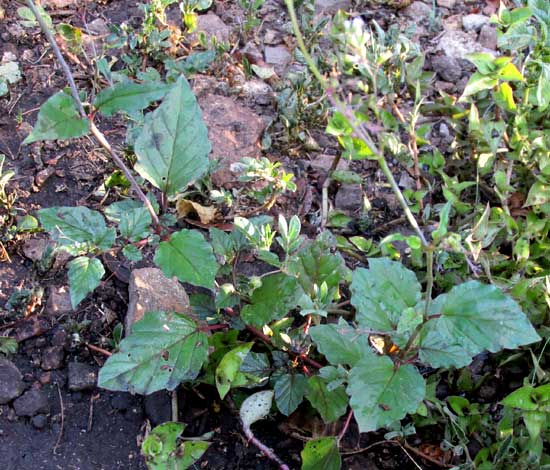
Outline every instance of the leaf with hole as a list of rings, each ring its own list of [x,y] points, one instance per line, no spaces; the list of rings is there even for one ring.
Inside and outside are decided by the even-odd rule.
[[[340,470],[341,466],[341,457],[338,450],[338,444],[335,437],[325,437],[323,438],[309,440],[301,453],[302,461],[302,470]]]

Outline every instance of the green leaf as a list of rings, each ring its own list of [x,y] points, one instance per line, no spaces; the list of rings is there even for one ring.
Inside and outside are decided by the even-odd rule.
[[[309,440],[301,453],[302,461],[302,470],[340,470],[341,466],[341,457],[338,450],[338,444],[335,437],[325,437],[320,439]]]
[[[96,249],[103,250],[107,250],[112,247],[116,237],[116,232],[114,228],[108,228],[103,217],[99,212],[91,210],[85,207],[80,206],[78,207],[56,207],[44,209],[38,211],[38,216],[44,229],[49,232],[54,240],[73,254],[79,254]]]
[[[70,296],[73,309],[91,292],[99,286],[101,280],[105,273],[104,267],[99,259],[95,258],[89,258],[85,256],[81,256],[72,260],[69,264],[68,274],[70,289]]]
[[[448,338],[435,329],[434,320],[430,320],[424,325],[419,337],[419,356],[422,362],[434,368],[447,368],[454,367],[459,368],[464,367],[471,363],[472,359],[472,355],[465,351],[461,344],[451,338]]]
[[[499,84],[497,88],[493,93],[493,95],[497,104],[507,111],[512,111],[516,110],[516,105],[514,100],[513,91],[511,87],[507,82],[502,82],[504,83]]]
[[[8,355],[17,353],[18,348],[18,343],[16,339],[14,338],[2,336],[1,338],[0,336],[0,354]]]
[[[465,88],[461,99],[478,93],[478,92],[491,89],[498,84],[498,79],[486,76],[485,76],[478,72],[475,72],[470,78]]]
[[[504,50],[518,51],[530,45],[538,40],[536,29],[533,26],[529,25],[525,22],[519,22],[511,25],[505,33],[497,36],[497,44],[499,49]]]
[[[119,226],[119,230],[122,236],[133,242],[138,241],[150,235],[150,227],[152,220],[150,213],[146,207],[142,206],[137,208],[131,209],[121,214]]]
[[[104,89],[99,93],[94,101],[94,107],[106,116],[111,116],[115,113],[121,111],[131,114],[146,108],[154,102],[163,98],[170,89],[172,85],[156,82],[148,82],[140,84],[131,82],[120,82],[109,88]]]
[[[525,385],[510,394],[502,400],[502,405],[508,407],[516,408],[525,411],[532,411],[545,410],[550,403],[550,384],[546,384],[538,387],[533,387],[529,385]]]
[[[174,390],[181,382],[195,380],[208,355],[208,338],[205,333],[198,330],[196,323],[185,315],[171,312],[147,312],[143,319],[133,324],[131,334],[121,341],[119,352],[109,357],[99,374],[98,383],[100,387],[115,391],[128,391],[141,394],[149,394],[162,389]]]
[[[172,234],[168,241],[161,242],[156,252],[154,260],[156,264],[160,267],[166,276],[170,277],[175,275],[180,281],[212,289],[214,286],[215,277],[218,267],[211,245],[207,242],[202,234],[196,230],[189,230],[185,229]]]
[[[368,336],[363,334],[358,333],[356,329],[350,326],[344,319],[340,318],[338,325],[334,324],[324,324],[310,328],[310,334],[318,349],[327,359],[331,363],[335,365],[344,364],[354,366],[365,354],[372,354],[368,341]]]
[[[550,184],[545,183],[540,181],[536,181],[531,187],[528,194],[527,199],[524,205],[527,207],[531,206],[540,205],[550,202]]]
[[[278,378],[274,385],[274,393],[275,401],[280,412],[286,416],[288,416],[296,410],[296,409],[301,403],[308,388],[308,382],[305,376],[298,374],[285,374]]]
[[[509,63],[501,69],[498,74],[498,79],[506,81],[523,81],[523,76],[521,73],[513,63]]]
[[[450,345],[459,344],[463,350],[472,356],[480,353],[485,350],[495,352],[505,349],[514,349],[522,345],[530,344],[541,339],[519,306],[512,298],[505,295],[495,286],[482,284],[477,281],[470,281],[454,287],[448,294],[444,294],[433,300],[441,306],[438,310],[439,317],[429,322],[425,327],[436,330]]]
[[[347,411],[348,399],[345,390],[343,386],[338,387],[333,390],[329,391],[325,380],[318,376],[313,376],[308,379],[308,390],[305,396],[312,405],[320,414],[324,422],[328,424],[335,421]]]
[[[336,170],[332,172],[331,178],[336,181],[347,184],[360,184],[363,182],[363,178],[357,173],[353,171],[347,170]]]
[[[45,140],[62,140],[79,137],[88,134],[90,127],[89,120],[80,116],[76,108],[73,98],[62,90],[51,97],[42,105],[38,114],[37,122],[32,132],[22,143],[26,145],[36,141]]]
[[[140,261],[143,257],[142,253],[141,252],[136,246],[132,245],[125,245],[122,250],[123,254],[129,261],[134,262]]]
[[[216,382],[216,386],[220,395],[221,399],[225,398],[231,387],[233,382],[236,378],[242,364],[254,343],[250,342],[238,346],[227,353],[224,356],[216,369],[215,378]]]
[[[415,307],[421,297],[421,287],[414,273],[404,267],[401,263],[392,261],[385,258],[369,258],[369,270],[361,268],[355,270],[352,283],[350,288],[352,293],[351,302],[357,310],[357,320],[360,326],[380,331],[391,331],[397,328],[402,313],[409,307]]]
[[[139,174],[169,196],[173,196],[182,191],[191,183],[205,173],[209,163],[208,158],[211,149],[206,126],[203,121],[200,109],[186,79],[182,75],[157,109],[145,116],[145,123],[135,143],[135,151],[137,158],[135,168]]]
[[[496,67],[494,63],[495,58],[492,54],[486,53],[474,53],[466,55],[466,58],[475,65],[479,72],[483,75],[488,75],[495,71]]]
[[[536,98],[537,97],[539,109],[541,111],[545,111],[550,104],[550,64],[540,61],[536,63],[538,63],[541,68],[541,72],[538,79]]]
[[[395,421],[402,419],[409,413],[414,413],[424,398],[426,390],[425,381],[416,368],[409,364],[396,367],[388,356],[371,355],[364,358],[351,370],[347,391],[350,396],[350,403],[361,432],[370,432],[389,425]]]
[[[179,444],[178,441],[186,426],[184,423],[168,422],[156,427],[151,431],[143,442],[141,448],[142,453],[145,457],[148,470],[184,470],[190,467],[199,459],[200,459],[209,446],[208,442],[195,440],[191,441],[182,440]]]
[[[273,321],[283,318],[287,313],[298,305],[299,299],[303,292],[299,287],[296,279],[282,273],[278,273],[262,278],[262,285],[253,291],[250,299],[251,303],[249,305],[245,305],[241,312],[241,318],[247,324],[260,327]]]

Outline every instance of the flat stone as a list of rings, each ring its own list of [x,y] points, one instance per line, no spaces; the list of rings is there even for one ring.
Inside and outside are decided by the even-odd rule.
[[[479,32],[484,25],[489,24],[490,18],[484,15],[478,14],[470,14],[463,16],[462,21],[463,29],[467,32],[476,31],[474,32]]]
[[[88,30],[92,33],[98,35],[102,35],[109,34],[110,31],[107,22],[101,18],[98,18],[88,23]]]
[[[437,6],[445,8],[450,8],[448,9],[454,8],[455,5],[457,0],[437,0]]]
[[[48,6],[61,9],[64,8],[71,6],[75,6],[75,0],[42,0],[42,6]]]
[[[313,169],[327,174],[332,166],[335,156],[331,155],[324,154],[320,154],[315,156],[311,161],[307,161],[308,165]],[[338,163],[336,169],[339,170],[349,170],[349,164],[347,160],[341,158]]]
[[[49,246],[53,246],[53,244],[50,240],[44,239],[40,239],[32,238],[26,240],[23,245],[22,250],[24,255],[29,259],[35,262],[40,261],[43,257],[46,250]]]
[[[56,346],[52,346],[47,348],[42,352],[42,356],[41,365],[42,369],[47,371],[52,370],[59,369],[63,363],[64,355],[64,351],[62,347]]]
[[[432,12],[432,7],[429,5],[421,1],[414,1],[412,4],[400,11],[400,15],[410,19],[419,20],[426,18],[430,16]]]
[[[361,185],[357,184],[342,184],[338,190],[335,197],[335,208],[340,210],[353,212],[363,209],[363,194]]]
[[[211,13],[206,13],[208,14],[198,16],[197,24],[197,28],[195,32],[189,36],[189,40],[191,43],[198,42],[198,37],[199,33],[203,33],[209,41],[213,36],[218,43],[225,42],[229,42],[231,33],[231,29],[215,14]]]
[[[184,313],[189,313],[190,307],[188,295],[182,285],[174,278],[170,279],[165,276],[159,268],[143,268],[133,270],[130,277],[129,288],[129,304],[125,322],[125,331],[127,336],[130,332],[133,324],[143,318],[145,312],[162,311]]]
[[[441,37],[438,44],[437,49],[443,51],[446,56],[458,59],[465,59],[468,54],[479,52],[483,52],[483,47],[471,36],[465,32],[449,30],[444,33]]]
[[[41,413],[49,414],[50,407],[47,396],[41,391],[35,388],[31,388],[14,401],[13,405],[16,415],[22,417],[31,417]]]
[[[0,358],[0,404],[5,404],[20,396],[24,389],[24,385],[22,380],[22,376],[18,368],[10,361],[6,359]]]
[[[315,15],[323,15],[336,13],[339,10],[347,10],[351,8],[352,4],[351,0],[315,0],[314,7]]]
[[[265,63],[275,65],[276,71],[279,72],[292,62],[292,57],[286,46],[281,45],[277,46],[266,46],[264,49]]]
[[[246,157],[258,158],[260,154],[260,147],[259,142],[265,127],[265,121],[250,109],[239,104],[233,99],[223,96],[210,94],[198,99],[203,113],[203,117],[208,129],[208,133],[212,146],[211,158],[219,160],[218,170],[212,174],[212,182],[217,186],[232,186],[238,179],[230,170],[231,164],[238,162],[241,158]]]
[[[72,312],[72,303],[71,305],[69,286],[52,286],[50,290],[49,296],[46,304],[45,311],[48,314],[54,316],[58,316]]]
[[[68,369],[68,387],[70,391],[76,392],[88,390],[95,388],[97,379],[97,373],[96,368],[87,364],[76,362],[70,362]]]
[[[496,29],[493,25],[487,24],[482,27],[479,36],[478,40],[481,46],[487,49],[493,50],[497,50],[497,33]]]
[[[272,103],[274,99],[274,95],[273,90],[270,85],[259,79],[253,79],[245,82],[238,88],[242,96],[255,102],[256,104],[264,106],[268,105]]]
[[[450,82],[454,82],[458,81],[461,77],[463,73],[462,68],[458,60],[451,57],[446,56],[442,55],[443,56],[436,56],[432,57],[431,61],[433,70],[444,80]]]

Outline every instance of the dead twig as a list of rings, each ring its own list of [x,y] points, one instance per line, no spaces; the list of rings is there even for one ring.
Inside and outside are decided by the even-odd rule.
[[[93,345],[88,343],[85,343],[87,348],[88,347],[91,350],[99,353],[104,355],[108,357],[112,356],[112,354],[111,352],[99,347]]]
[[[61,418],[60,429],[58,437],[53,449],[53,453],[56,454],[57,449],[60,444],[63,435],[64,427],[64,405],[60,389],[59,383],[57,383],[58,397],[59,397]]]

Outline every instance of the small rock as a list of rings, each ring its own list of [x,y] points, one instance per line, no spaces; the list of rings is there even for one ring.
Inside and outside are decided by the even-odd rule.
[[[414,179],[406,172],[402,172],[398,183],[399,187],[400,187],[404,189],[413,189],[416,187],[416,183]]]
[[[489,17],[479,14],[470,14],[463,16],[462,21],[463,29],[467,32],[476,31],[474,32],[479,32],[483,26],[489,23]]]
[[[482,46],[470,35],[461,31],[454,31],[450,30],[445,32],[441,37],[438,44],[437,49],[443,51],[446,56],[458,59],[466,59],[468,54],[479,52],[483,50]]]
[[[266,46],[264,50],[265,59],[266,63],[275,65],[280,68],[284,68],[291,62],[292,58],[291,54],[285,46],[282,45],[278,46]]]
[[[40,261],[43,257],[44,253],[49,246],[53,246],[52,242],[46,239],[38,239],[32,238],[25,241],[22,248],[24,256],[29,259],[36,262]]]
[[[199,103],[203,113],[203,117],[208,128],[208,133],[212,146],[211,159],[219,159],[219,169],[213,173],[212,178],[214,185],[227,187],[232,186],[236,178],[230,170],[230,165],[237,162],[243,157],[257,158],[260,154],[259,142],[265,127],[265,123],[263,119],[249,108],[242,106],[233,99],[215,94],[209,94],[199,98]]]
[[[88,24],[88,28],[91,33],[98,35],[102,35],[109,34],[110,31],[106,21],[101,18],[97,18]]]
[[[361,185],[357,184],[342,184],[338,190],[335,197],[335,208],[340,210],[349,211],[355,211],[363,209],[363,194]]]
[[[437,0],[437,6],[450,9],[454,7],[456,3],[457,0]]]
[[[47,424],[47,418],[48,417],[43,414],[38,414],[31,419],[31,424],[32,422],[33,427],[40,430],[45,428]]]
[[[272,29],[268,29],[265,33],[263,42],[265,43],[263,44],[273,45],[277,44],[281,42],[279,33],[276,31]]]
[[[256,104],[264,106],[271,104],[274,98],[273,90],[270,85],[266,83],[262,80],[257,79],[253,79],[243,83],[239,88],[239,90],[245,98],[253,100]]]
[[[133,324],[143,318],[144,314],[151,311],[169,311],[181,313],[189,313],[189,298],[184,288],[175,278],[171,279],[166,277],[159,268],[144,268],[133,270],[130,277],[129,288],[129,304],[125,322],[125,329],[127,336],[130,332]]]
[[[18,368],[10,361],[6,359],[0,358],[0,404],[5,404],[20,396],[24,389],[23,378]]]
[[[439,127],[439,133],[441,137],[445,139],[449,137],[450,136],[450,132],[448,127],[445,123],[441,123]]]
[[[414,1],[412,4],[402,10],[401,10],[400,14],[405,17],[419,21],[430,16],[432,12],[432,7],[421,1]]]
[[[431,61],[433,70],[444,80],[450,82],[455,82],[461,78],[463,72],[460,63],[454,58],[442,55],[443,56],[436,56],[432,57]]]
[[[47,396],[40,390],[33,388],[31,388],[13,402],[13,406],[17,416],[23,417],[21,416],[31,417],[41,413],[49,413],[50,408]]]
[[[497,50],[497,32],[494,26],[489,24],[485,24],[481,29],[478,40],[481,46],[487,49],[493,50]]]
[[[339,10],[347,10],[351,8],[352,4],[351,0],[315,0],[314,5],[315,15],[324,15],[336,13]]]
[[[198,34],[203,33],[206,37],[208,39],[215,36],[217,43],[225,42],[229,42],[231,33],[231,29],[220,19],[220,17],[212,13],[206,13],[208,14],[198,16],[197,25],[197,29],[193,34],[189,36],[189,41],[192,43],[198,42]]]
[[[458,15],[451,15],[447,17],[442,19],[442,25],[445,30],[451,30],[460,31],[462,28],[462,15],[456,14]]]
[[[54,8],[60,8],[58,9],[64,8],[75,5],[75,0],[43,0],[42,3],[43,6],[50,6]]]
[[[87,364],[76,362],[70,362],[68,369],[68,386],[69,390],[75,392],[93,389],[96,385],[97,375],[96,369],[94,367]]]
[[[46,304],[45,311],[48,314],[54,316],[59,316],[63,314],[69,313],[73,310],[70,297],[70,291],[68,286],[61,286],[57,287],[53,286],[50,290],[49,296]]]
[[[243,55],[248,60],[250,64],[258,64],[263,63],[263,55],[261,51],[256,44],[252,42],[248,42],[240,51],[241,55]]]
[[[164,391],[158,391],[144,397],[144,407],[145,413],[150,421],[152,426],[156,426],[172,419],[171,412],[171,397]]]
[[[26,35],[26,31],[25,30],[19,23],[15,22],[8,26],[7,29],[8,33],[10,34],[13,39],[19,39],[25,36]]]
[[[42,358],[41,365],[42,369],[47,371],[52,370],[58,369],[61,367],[64,357],[64,352],[62,347],[52,346],[45,349],[42,354]]]
[[[307,165],[308,165],[314,170],[325,173],[329,173],[328,172],[332,166],[335,156],[331,155],[323,154],[314,156],[311,161],[307,161]],[[336,169],[339,170],[349,170],[349,164],[347,160],[341,158],[338,163]]]

